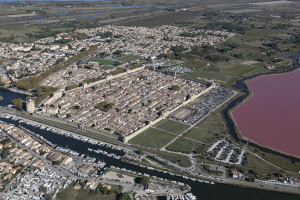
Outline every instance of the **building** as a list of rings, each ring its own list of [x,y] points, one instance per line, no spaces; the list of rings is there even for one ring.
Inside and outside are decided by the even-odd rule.
[[[93,169],[94,171],[94,167],[90,165],[86,164],[85,164],[79,168],[78,171],[78,175],[81,176],[85,176],[89,174]]]
[[[102,184],[101,187],[102,188],[108,188],[106,189],[111,190],[111,186],[106,184]]]
[[[89,180],[86,185],[88,188],[92,189],[96,189],[99,184],[93,180]]]
[[[59,107],[51,106],[47,106],[42,108],[42,112],[50,115],[54,115],[58,114],[59,109],[57,108]]]
[[[31,114],[32,113],[34,113],[35,109],[35,104],[33,100],[31,99],[29,99],[26,103],[26,111]]]

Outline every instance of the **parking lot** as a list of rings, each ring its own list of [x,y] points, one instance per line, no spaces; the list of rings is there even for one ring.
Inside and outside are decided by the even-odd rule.
[[[187,106],[177,110],[176,112],[171,114],[169,118],[184,123],[192,125],[209,114],[215,110],[232,97],[236,94],[236,92],[232,90],[226,88],[220,87],[216,87],[207,92],[201,99]],[[179,114],[185,110],[189,110],[191,114],[190,115],[186,115],[186,117],[177,117],[183,115]]]

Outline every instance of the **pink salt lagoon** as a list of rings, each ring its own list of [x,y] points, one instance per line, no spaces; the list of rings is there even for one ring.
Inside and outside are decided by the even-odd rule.
[[[242,135],[247,138],[261,145],[289,154],[300,157],[300,70],[298,70],[290,73],[277,75],[269,75],[256,78],[247,82],[248,85],[253,95],[233,111],[233,117]]]

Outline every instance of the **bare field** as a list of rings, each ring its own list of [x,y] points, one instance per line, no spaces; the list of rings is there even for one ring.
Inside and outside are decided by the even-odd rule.
[[[264,2],[250,3],[248,4],[260,6],[269,5],[275,5],[290,4],[295,2],[293,1],[287,1],[283,0],[285,1],[268,1]]]
[[[184,21],[192,18],[198,14],[194,12],[170,12],[170,13],[154,16],[129,21],[118,23],[115,25],[132,26],[141,26],[152,27],[159,26],[172,23],[178,21]]]

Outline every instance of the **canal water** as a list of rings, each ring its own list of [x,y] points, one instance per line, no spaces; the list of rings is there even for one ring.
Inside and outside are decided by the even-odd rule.
[[[0,120],[19,126],[20,125],[33,132],[42,136],[46,139],[52,143],[65,148],[68,148],[82,154],[88,155],[96,158],[107,163],[107,167],[112,165],[120,168],[124,168],[162,178],[181,182],[190,185],[192,189],[192,193],[197,196],[197,199],[206,199],[215,200],[222,199],[241,200],[239,199],[248,200],[281,200],[285,199],[290,200],[299,199],[299,196],[290,194],[247,188],[243,188],[235,186],[225,184],[221,184],[217,183],[213,185],[204,183],[197,182],[180,177],[167,174],[153,170],[146,169],[139,166],[126,163],[114,158],[88,151],[87,148],[99,149],[122,156],[123,152],[116,150],[111,149],[104,146],[94,145],[62,135],[56,134],[52,132],[45,129],[41,129],[21,122],[15,121],[10,119],[0,118]],[[0,95],[4,97],[2,105],[6,105],[10,104],[10,100],[14,98],[23,98],[26,96],[7,91],[0,90]]]
[[[0,100],[0,106],[6,106],[10,104],[12,104],[12,99],[16,99],[18,98],[25,99],[26,97],[26,95],[14,92],[12,92],[4,88],[0,88],[0,96],[4,97],[3,98],[1,102]]]

